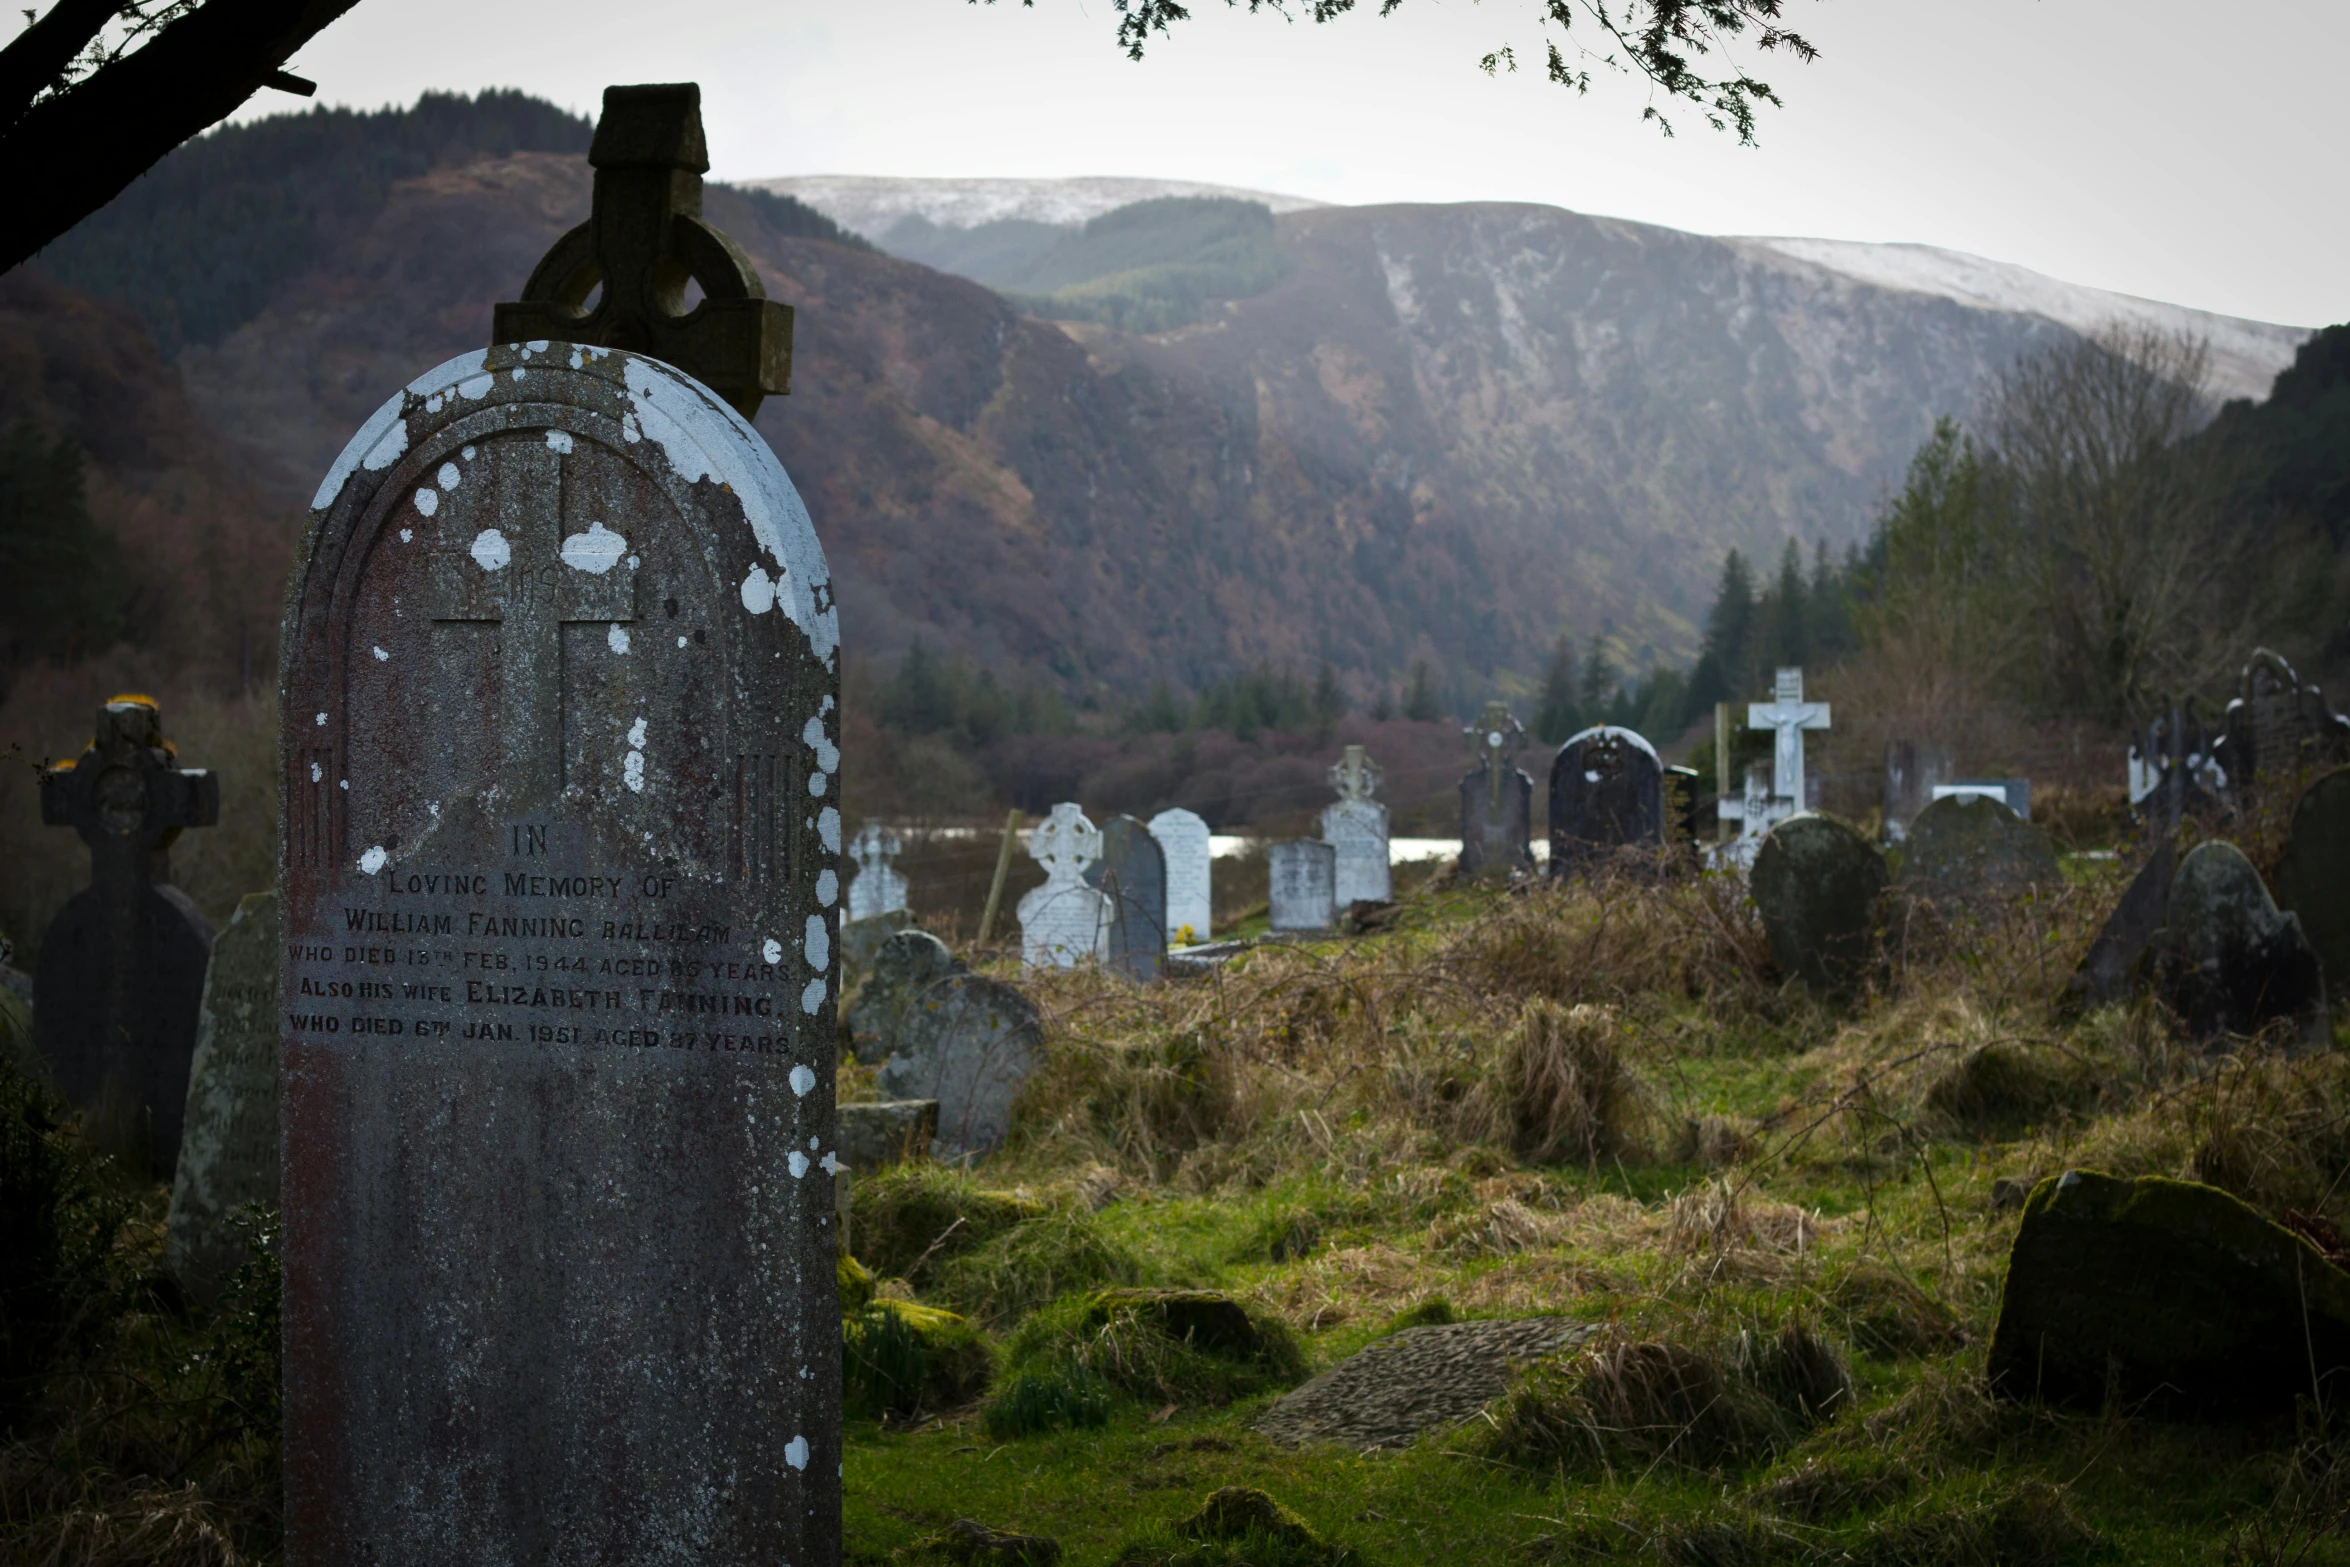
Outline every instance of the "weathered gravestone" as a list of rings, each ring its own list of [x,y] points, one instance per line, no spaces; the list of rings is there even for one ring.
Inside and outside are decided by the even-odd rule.
[[[1872,962],[1879,903],[1889,882],[1883,856],[1858,831],[1833,817],[1808,812],[1782,820],[1766,834],[1756,855],[1748,883],[1763,922],[1773,958],[1781,973],[1831,993],[1850,991],[1863,981]]]
[[[1114,909],[1109,899],[1086,879],[1086,872],[1102,854],[1102,834],[1074,803],[1062,802],[1030,833],[1029,852],[1045,869],[1047,881],[1024,894],[1016,908],[1023,936],[1023,960],[1025,967],[1070,967],[1086,959],[1105,957]]]
[[[1525,739],[1525,729],[1503,702],[1488,702],[1478,723],[1462,730],[1479,762],[1478,768],[1461,779],[1459,786],[1463,843],[1458,868],[1463,875],[1506,875],[1532,867],[1530,819],[1533,780],[1514,765],[1514,753]]]
[[[1898,843],[1905,837],[1909,825],[1932,800],[1934,786],[1947,782],[1956,772],[1955,755],[1949,747],[1907,740],[1892,740],[1885,745],[1883,815],[1887,840]]]
[[[839,1158],[846,1170],[870,1173],[896,1163],[928,1159],[938,1135],[939,1103],[935,1100],[889,1100],[838,1104],[835,1111]]]
[[[1164,852],[1146,825],[1131,816],[1118,815],[1102,827],[1102,855],[1086,870],[1084,878],[1107,898],[1111,906],[1103,960],[1116,971],[1141,982],[1156,979],[1163,968],[1167,944],[1167,871]]]
[[[1276,932],[1311,932],[1329,930],[1336,918],[1336,850],[1321,840],[1299,839],[1274,843],[1269,850],[1269,927]]]
[[[1189,810],[1174,807],[1156,814],[1148,824],[1149,831],[1159,843],[1165,857],[1168,938],[1171,945],[1188,945],[1206,942],[1212,934],[1212,848],[1210,831],[1205,820]]]
[[[907,910],[907,878],[894,867],[903,846],[898,834],[875,823],[867,823],[851,842],[848,852],[857,869],[847,888],[845,919],[849,922],[860,922]]]
[[[1338,802],[1322,810],[1322,839],[1335,849],[1335,899],[1340,910],[1357,902],[1387,902],[1393,897],[1388,808],[1372,799],[1382,774],[1361,745],[1349,744],[1330,771],[1330,781],[1339,794]]]
[[[2048,838],[1995,797],[1974,795],[1939,797],[1913,820],[1902,849],[1899,885],[1905,896],[1950,912],[1966,909],[1982,912],[2037,887],[2055,886],[2061,878],[2056,853]]]
[[[789,320],[735,249],[697,217],[705,155],[694,88],[610,89],[593,143],[594,217],[559,242],[499,323],[501,344],[429,370],[367,421],[319,487],[282,634],[285,1558],[290,1562],[838,1562],[840,1325],[835,1294],[833,928],[839,891],[837,626],[825,560],[805,507],[745,413],[784,382]],[[689,278],[708,298],[684,314]]]
[[[878,1088],[898,1100],[936,1100],[935,1147],[944,1158],[986,1151],[1003,1141],[1016,1093],[1041,1058],[1041,1024],[1033,1004],[1011,985],[974,973],[934,936],[918,930],[899,933],[885,943],[848,1019],[857,1058],[879,1066]]]
[[[2111,1004],[2125,999],[2140,980],[2140,965],[2165,921],[2177,860],[2173,842],[2165,835],[2131,881],[2069,980],[2063,1000],[2066,1008],[2077,1011],[2090,1006]]]
[[[2330,1007],[2350,1006],[2350,768],[2339,768],[2314,780],[2295,807],[2288,838],[2276,871],[2274,892],[2279,906],[2294,913],[2321,959]]]
[[[2127,790],[2131,807],[2141,817],[2175,829],[2186,816],[2218,813],[2228,786],[2227,775],[2214,755],[2215,747],[2190,701],[2173,706],[2166,716],[2158,717],[2131,743],[2127,761]]]
[[[199,1300],[213,1297],[249,1254],[235,1217],[247,1203],[280,1208],[279,959],[282,952],[278,895],[274,891],[246,895],[214,943],[191,1068],[182,1143],[167,1220],[165,1260],[176,1278]]]
[[[2155,940],[2158,985],[2164,1000],[2199,1044],[2215,1046],[2232,1037],[2251,1037],[2273,1021],[2289,1023],[2290,1043],[2319,1050],[2330,1045],[2330,1021],[2320,959],[2295,916],[2279,909],[2250,861],[2231,843],[2213,840],[2199,844],[2182,859],[2171,888],[2165,927]]]
[[[1549,792],[1550,877],[1563,880],[1584,864],[1629,847],[1659,852],[1665,844],[1664,768],[1653,749],[1642,736],[1628,729],[1603,725],[1582,731],[1563,744],[1552,762]]]
[[[1958,779],[1936,784],[1931,791],[1934,802],[1949,799],[1966,800],[1980,798],[1993,800],[2003,805],[2019,818],[2026,821],[2030,819],[2031,784],[2028,778],[1982,778],[1978,779]]]
[[[2304,769],[2328,766],[2350,758],[2350,720],[2332,711],[2319,686],[2303,683],[2289,662],[2269,649],[2257,649],[2240,673],[2239,692],[2226,709],[2223,738],[2216,750],[2231,791],[2244,791],[2263,780],[2288,781]]]
[[[86,1136],[140,1177],[169,1177],[176,1161],[203,986],[214,933],[191,899],[169,883],[168,849],[183,829],[214,825],[219,813],[218,781],[210,772],[180,769],[162,732],[159,708],[147,697],[112,698],[97,714],[94,739],[78,758],[44,769],[39,782],[43,823],[74,828],[91,850],[92,881],[57,914],[43,942],[36,973],[35,1037],[58,1091],[83,1110]]]

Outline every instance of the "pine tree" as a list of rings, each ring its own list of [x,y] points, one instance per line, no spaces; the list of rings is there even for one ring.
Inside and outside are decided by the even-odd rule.
[[[1584,727],[1575,679],[1576,663],[1570,638],[1563,632],[1557,639],[1542,690],[1535,726],[1536,737],[1550,745],[1561,745]]]
[[[1424,661],[1417,661],[1412,665],[1410,685],[1404,703],[1403,716],[1410,721],[1434,722],[1441,716],[1430,670]]]
[[[1777,581],[1769,597],[1767,646],[1773,667],[1800,666],[1808,662],[1811,655],[1808,596],[1801,548],[1793,538],[1788,538],[1783,553]]]
[[[1600,635],[1595,632],[1589,642],[1580,676],[1579,693],[1581,711],[1594,723],[1603,722],[1611,688],[1616,678]]]
[[[1701,655],[1691,677],[1685,710],[1690,718],[1711,711],[1716,703],[1735,699],[1748,687],[1751,670],[1751,643],[1756,609],[1751,571],[1741,553],[1733,547],[1725,557],[1722,574],[1707,620]]]

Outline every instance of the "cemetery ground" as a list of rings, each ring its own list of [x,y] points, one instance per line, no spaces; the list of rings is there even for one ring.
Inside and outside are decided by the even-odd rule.
[[[2215,1059],[2192,1050],[2147,1002],[2065,1018],[2063,984],[2135,865],[2068,858],[2064,886],[1948,925],[1926,910],[1886,923],[1883,960],[1858,996],[1839,1002],[1781,982],[1737,881],[1597,873],[1562,889],[1410,877],[1376,932],[1259,947],[1210,972],[1139,987],[1091,969],[1024,975],[1003,954],[976,966],[1026,987],[1046,1017],[1046,1063],[1023,1089],[1008,1147],[966,1172],[925,1163],[855,1176],[848,1309],[847,1560],[1020,1560],[1018,1549],[954,1546],[957,1519],[1052,1542],[1065,1564],[1543,1562],[2278,1562],[2350,1559],[2350,1435],[2333,1409],[2231,1424],[2168,1421],[2118,1402],[2091,1414],[1990,1397],[1983,1370],[2024,1184],[2073,1167],[2206,1180],[2319,1237],[2350,1220],[2350,1056],[2284,1054],[2252,1040]],[[38,1563],[263,1563],[276,1557],[275,1277],[261,1250],[214,1311],[192,1309],[162,1281],[162,1193],[124,1189],[82,1155],[73,1122],[11,1075],[0,1154],[10,1332],[0,1375],[13,1437],[0,1452],[0,1561]],[[1473,1416],[1367,1455],[1341,1444],[1284,1445],[1256,1428],[1282,1393],[1400,1328],[1543,1316],[1591,1331],[1525,1367]],[[2261,820],[2235,837],[2264,864],[2278,832]],[[853,1062],[840,1069],[843,1101],[873,1094]],[[1444,1370],[1400,1392],[1442,1403]]]

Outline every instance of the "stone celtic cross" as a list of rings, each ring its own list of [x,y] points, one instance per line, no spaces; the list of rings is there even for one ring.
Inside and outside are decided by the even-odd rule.
[[[44,770],[39,783],[43,823],[74,828],[91,852],[91,885],[62,909],[43,944],[36,981],[35,1039],[63,1093],[90,1114],[91,1134],[104,1148],[156,1174],[168,1173],[176,1160],[191,1056],[213,931],[193,903],[169,883],[168,849],[182,831],[218,823],[219,782],[209,771],[179,768],[162,731],[158,706],[144,696],[118,696],[99,709],[92,741],[79,757]]]
[[[501,757],[499,790],[508,810],[536,811],[552,802],[564,789],[564,730],[561,722],[542,722],[543,693],[564,691],[563,631],[566,624],[609,623],[606,641],[615,652],[627,648],[630,634],[621,628],[636,619],[635,590],[639,558],[629,552],[627,539],[594,518],[568,532],[577,489],[564,481],[575,442],[566,432],[550,431],[544,446],[517,445],[495,466],[487,483],[466,484],[456,463],[443,463],[431,484],[419,487],[410,504],[425,518],[441,513],[439,532],[462,546],[434,553],[428,611],[435,624],[496,624],[502,712],[495,734]]]
[[[1486,770],[1489,790],[1497,809],[1500,802],[1504,778],[1511,769],[1515,752],[1523,742],[1526,730],[1504,701],[1488,701],[1478,723],[1463,730],[1464,736],[1469,739],[1473,753]]]
[[[1357,743],[1345,746],[1341,761],[1329,769],[1329,779],[1342,801],[1369,801],[1375,793],[1382,776],[1382,769],[1368,757],[1364,747]]]
[[[1748,728],[1775,730],[1773,795],[1792,802],[1796,811],[1806,808],[1803,732],[1829,730],[1831,713],[1829,704],[1804,701],[1802,671],[1798,666],[1778,669],[1773,702],[1749,704]]]
[[[849,846],[849,856],[858,868],[860,874],[871,874],[891,867],[901,851],[901,841],[896,833],[877,823],[868,822]]]
[[[1032,831],[1029,846],[1030,855],[1045,868],[1049,885],[1064,886],[1082,883],[1085,871],[1102,855],[1102,834],[1075,803],[1064,802],[1054,805],[1048,819]]]
[[[732,240],[702,219],[702,176],[709,167],[696,83],[609,87],[588,157],[595,171],[592,217],[560,238],[527,280],[520,300],[495,306],[493,343],[549,341],[622,349],[651,356],[685,369],[750,419],[765,396],[788,394],[793,320],[790,307],[767,299],[755,266]],[[699,283],[706,297],[690,311],[684,307],[689,283]]]

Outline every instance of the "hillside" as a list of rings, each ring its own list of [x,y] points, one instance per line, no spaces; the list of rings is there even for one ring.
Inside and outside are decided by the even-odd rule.
[[[1041,223],[1053,263],[1027,262],[1023,307],[974,283],[868,249],[796,200],[713,188],[710,208],[799,312],[795,395],[770,402],[759,422],[807,495],[839,577],[847,635],[864,656],[888,659],[918,637],[1014,678],[1047,679],[1077,701],[1128,702],[1165,680],[1179,691],[1261,664],[1302,669],[1327,661],[1363,707],[1394,691],[1417,660],[1457,711],[1496,689],[1522,693],[1561,630],[1604,631],[1620,666],[1690,653],[1725,548],[1774,553],[1787,536],[1853,542],[1938,412],[1965,409],[1987,377],[2028,348],[2074,328],[2024,304],[1858,275],[1780,242],[1725,241],[1552,209],[1496,203],[1372,208],[1298,207],[1218,235],[1177,222],[1167,232],[1193,249],[1154,251],[1137,215],[1258,213],[1226,195],[1095,210],[1082,230]],[[376,403],[424,367],[481,342],[492,303],[512,294],[551,239],[587,211],[577,125],[500,100],[487,130],[440,103],[241,292],[221,290],[222,266],[158,272],[131,264],[159,243],[146,190],[179,191],[168,214],[187,234],[202,237],[254,210],[252,191],[322,190],[365,126],[341,110],[248,127],[191,146],[42,265],[116,298],[163,334],[196,410],[262,502],[229,526],[306,501],[316,475]],[[1113,311],[1063,308],[1104,278],[1181,274],[1188,293],[1162,333],[1117,332]],[[960,214],[993,222],[1082,216],[1091,209],[998,192]],[[2295,334],[2247,327],[2251,358],[2271,332],[2280,367]],[[216,213],[206,183],[249,194]],[[1022,308],[1097,317],[1054,325]]]

